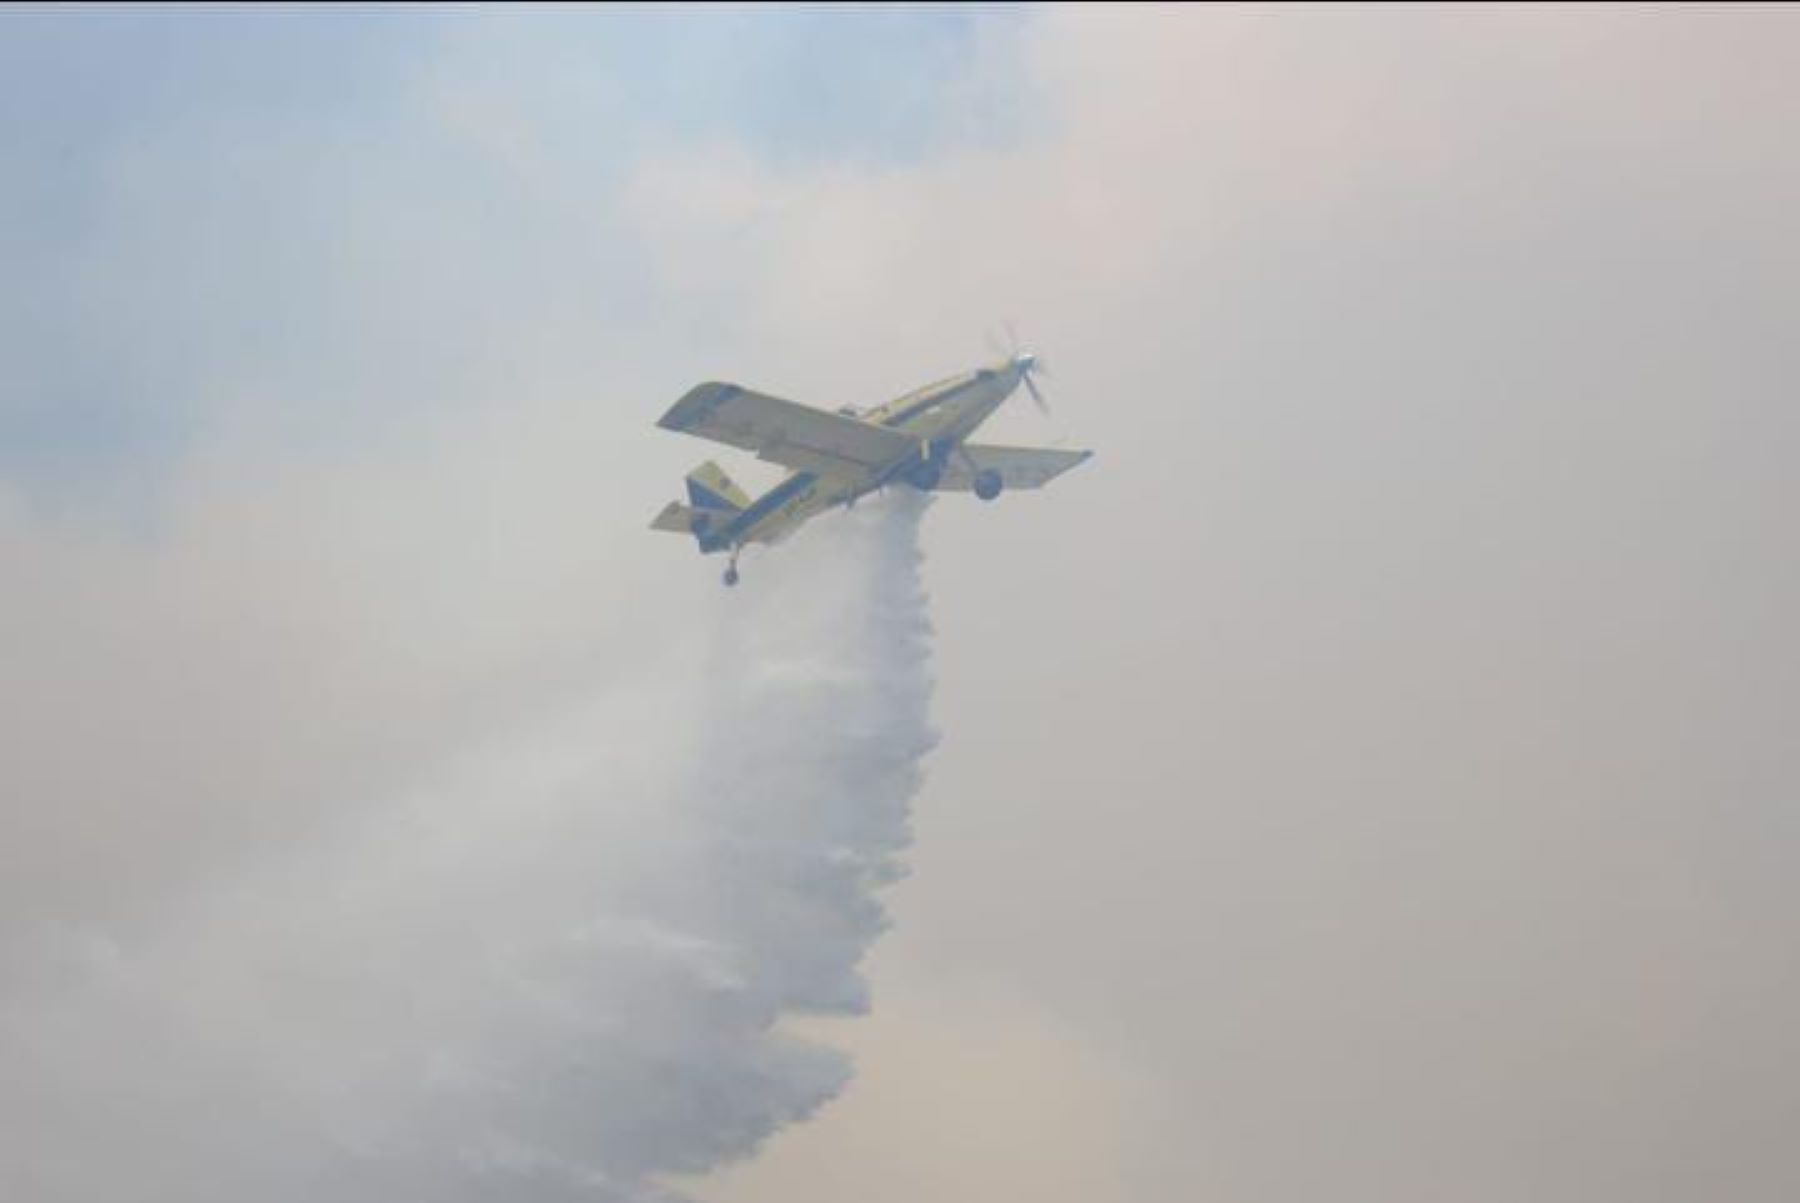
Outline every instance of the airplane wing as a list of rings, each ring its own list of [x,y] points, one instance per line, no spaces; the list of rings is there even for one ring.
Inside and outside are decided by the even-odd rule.
[[[658,422],[660,427],[703,437],[754,452],[764,460],[790,468],[857,480],[919,451],[917,443],[907,435],[861,419],[834,414],[725,383],[711,382],[699,385],[677,402]]]
[[[941,490],[973,491],[975,473],[991,469],[999,471],[1005,489],[1029,489],[1041,487],[1052,479],[1089,458],[1093,452],[1034,448],[1018,448],[968,443],[963,445],[961,454],[953,454],[946,464],[937,487]]]

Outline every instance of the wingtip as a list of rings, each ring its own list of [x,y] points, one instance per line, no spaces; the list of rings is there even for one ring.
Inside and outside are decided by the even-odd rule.
[[[739,386],[728,382],[708,381],[697,385],[686,393],[656,422],[659,427],[678,432],[684,432],[699,422],[713,410],[744,390]]]

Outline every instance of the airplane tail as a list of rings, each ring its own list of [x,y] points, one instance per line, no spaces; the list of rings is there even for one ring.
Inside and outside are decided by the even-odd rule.
[[[751,499],[714,461],[707,461],[689,472],[686,477],[686,486],[689,500],[697,509],[722,511],[734,515],[750,505]]]
[[[717,550],[723,545],[723,537],[718,532],[750,504],[751,498],[715,463],[709,460],[686,475],[686,488],[690,503],[670,502],[651,523],[652,529],[694,535],[703,552]]]

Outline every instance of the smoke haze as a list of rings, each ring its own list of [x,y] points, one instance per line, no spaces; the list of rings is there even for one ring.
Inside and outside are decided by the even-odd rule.
[[[0,1029],[5,1142],[0,1184],[9,1199],[651,1199],[657,1173],[698,1171],[753,1150],[768,1134],[835,1095],[849,1073],[841,1054],[773,1030],[784,1014],[860,1013],[868,1003],[856,966],[885,921],[874,891],[895,878],[930,732],[925,608],[917,571],[917,527],[925,504],[915,495],[882,500],[822,521],[798,553],[770,563],[741,605],[715,607],[707,628],[649,679],[613,682],[542,728],[464,754],[400,797],[372,801],[308,849],[236,866],[128,940],[47,923],[13,951]]]
[[[107,1186],[109,1164],[199,1191],[209,1129],[221,1185],[294,1170],[353,1198],[379,1180],[454,1193],[493,1173],[548,1193],[597,1166],[620,1192],[650,1163],[694,1169],[804,1112],[751,1159],[677,1187],[715,1203],[908,1203],[929,1198],[1429,1203],[1788,1203],[1800,1195],[1796,792],[1800,341],[1800,15],[1780,7],[816,8],[726,10],[0,10],[0,978],[9,1062],[4,1171]],[[880,858],[791,859],[737,823],[756,808],[811,848],[891,840],[881,789],[850,815],[804,801],[799,759],[768,770],[786,793],[737,797],[760,743],[711,743],[723,713],[756,695],[855,714],[828,682],[869,645],[811,608],[884,570],[805,580],[824,527],[754,560],[731,596],[687,543],[642,529],[706,449],[651,426],[697,380],[729,379],[821,407],[880,402],[987,356],[983,334],[1009,319],[1046,365],[1052,421],[1010,405],[984,438],[1095,448],[1095,460],[1037,495],[937,502],[923,518],[939,745],[914,802],[917,844],[861,981],[834,970],[869,929]],[[719,1040],[688,1095],[631,1060],[602,1015],[644,1031],[647,1050]],[[779,1010],[854,1008],[868,1015],[803,1024],[843,1057],[749,1034]],[[477,1085],[568,1060],[568,1074],[502,1093]],[[587,1099],[642,1093],[647,1129]],[[747,457],[720,455],[751,491],[770,482]]]

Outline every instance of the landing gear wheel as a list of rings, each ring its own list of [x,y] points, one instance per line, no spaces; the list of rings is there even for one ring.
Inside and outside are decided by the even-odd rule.
[[[726,569],[723,575],[723,583],[728,587],[733,587],[740,581],[739,573],[735,566]]]

